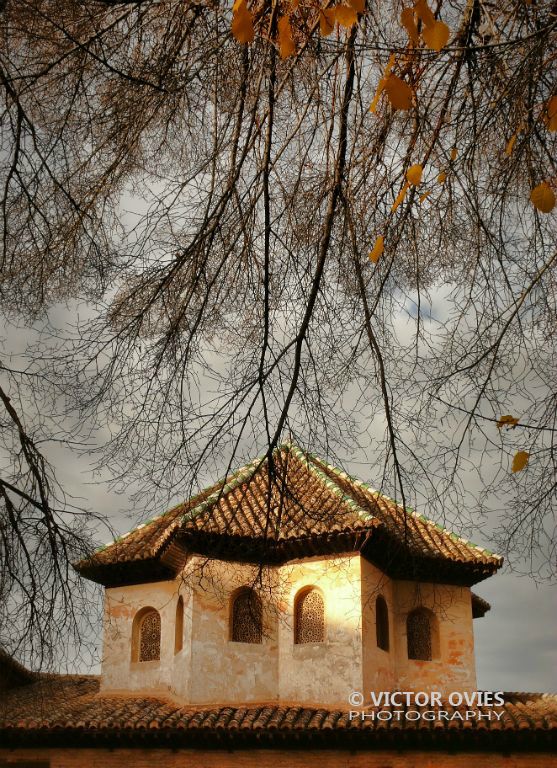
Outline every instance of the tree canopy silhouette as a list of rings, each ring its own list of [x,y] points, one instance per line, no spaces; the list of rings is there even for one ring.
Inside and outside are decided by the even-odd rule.
[[[76,417],[109,421],[113,435],[102,455],[121,477],[140,478],[166,495],[181,493],[213,464],[233,466],[246,445],[271,451],[288,430],[300,443],[333,455],[360,448],[369,460],[369,478],[402,503],[428,507],[428,514],[462,528],[481,525],[483,512],[501,507],[496,544],[535,572],[547,576],[554,558],[551,512],[555,497],[555,330],[556,44],[556,3],[515,0],[504,5],[476,0],[329,3],[316,0],[238,0],[233,4],[184,0],[5,0],[0,11],[2,110],[2,246],[0,292],[5,317],[32,323],[60,301],[87,301],[92,316],[61,344],[45,341],[26,386],[43,390],[54,379],[74,405]],[[44,465],[25,441],[25,419],[11,413],[8,399],[23,383],[13,370],[5,398],[7,474],[2,483],[2,530],[19,532],[29,504],[48,521]],[[16,573],[24,541],[17,534],[11,548],[2,540],[3,561]],[[474,510],[466,512],[463,501],[469,486],[479,489]],[[17,465],[23,454],[34,480],[27,486]]]

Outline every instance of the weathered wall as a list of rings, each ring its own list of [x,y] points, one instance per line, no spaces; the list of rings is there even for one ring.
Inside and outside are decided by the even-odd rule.
[[[280,568],[280,582],[284,597],[282,616],[279,622],[279,695],[281,700],[346,707],[347,697],[352,690],[361,688],[362,678],[361,607],[361,580],[360,559],[358,554],[325,558],[305,559]],[[325,642],[320,644],[294,644],[294,600],[299,591],[310,586],[318,587],[323,594],[325,609]]]
[[[191,614],[192,590],[180,581],[166,581],[157,583],[107,589],[105,595],[103,659],[101,673],[101,687],[103,691],[159,690],[187,698],[189,694],[189,665],[191,641],[191,622],[186,618]],[[148,606],[159,611],[161,618],[161,661],[132,662],[132,634],[133,618],[138,611]],[[179,593],[183,597],[185,610],[184,633],[184,643],[182,651],[175,655],[174,633],[177,601]]]
[[[340,750],[323,751],[253,750],[232,751],[120,749],[111,750],[103,749],[53,749],[49,750],[23,749],[12,751],[0,749],[0,765],[17,766],[18,762],[25,761],[31,767],[33,761],[50,761],[50,768],[89,768],[95,764],[106,768],[152,768],[155,764],[168,768],[472,768],[557,768],[557,755],[546,753],[524,753],[506,754],[490,753],[404,752],[383,750],[370,752],[351,752]]]
[[[387,691],[396,689],[395,666],[395,658],[396,646],[394,641],[395,627],[395,615],[394,592],[392,580],[386,576],[377,568],[362,558],[361,563],[362,594],[361,601],[363,636],[363,686],[362,691],[368,697],[370,691]],[[376,599],[380,594],[387,603],[389,623],[389,652],[377,647],[376,624]]]
[[[191,653],[192,664],[190,702],[195,703],[243,703],[261,701],[276,701],[278,696],[278,671],[277,616],[273,601],[262,599],[263,611],[263,635],[261,644],[233,642],[230,638],[231,597],[241,587],[251,587],[258,584],[258,569],[247,565],[217,561],[208,562],[197,558],[188,563],[189,573],[183,577],[193,583],[193,619]],[[273,595],[276,587],[276,572],[265,573],[266,581],[264,592]]]
[[[102,689],[106,691],[160,690],[195,704],[282,701],[345,708],[350,691],[362,691],[367,698],[370,690],[474,690],[476,685],[470,589],[466,588],[391,580],[357,554],[325,558],[309,558],[264,572],[264,584],[259,583],[257,569],[247,565],[191,558],[179,580],[106,589]],[[264,611],[264,634],[262,644],[235,643],[230,640],[230,598],[240,586],[259,585]],[[294,600],[300,589],[315,586],[323,593],[325,608],[325,643],[294,644]],[[420,604],[435,612],[439,625],[439,656],[431,661],[407,660],[406,615]],[[161,616],[161,661],[133,663],[131,653],[133,616],[146,605],[157,609]],[[376,647],[375,602],[378,593],[384,596],[389,610],[390,652]],[[183,649],[175,655],[174,640],[177,595],[182,594],[185,607]]]
[[[438,690],[445,694],[455,691],[476,690],[476,681],[471,599],[470,588],[463,587],[406,581],[395,581],[394,586],[395,608],[394,636],[395,642],[396,684],[397,690]],[[407,648],[406,619],[408,612],[419,606],[423,606],[434,612],[438,620],[439,634],[439,656],[429,661],[408,660]]]

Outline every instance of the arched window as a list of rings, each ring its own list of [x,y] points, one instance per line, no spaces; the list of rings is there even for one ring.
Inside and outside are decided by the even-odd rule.
[[[183,634],[184,612],[183,596],[179,595],[176,608],[175,631],[175,654],[182,650],[183,644]]]
[[[407,638],[408,658],[416,660],[432,660],[437,654],[437,625],[435,616],[430,610],[420,607],[407,614]]]
[[[161,622],[160,615],[157,610],[149,607],[139,611],[134,618],[132,633],[132,660],[141,662],[146,661],[160,660],[161,631]]]
[[[388,609],[386,601],[382,596],[378,596],[376,600],[376,636],[377,646],[385,651],[389,651],[389,626]]]
[[[325,629],[324,602],[321,594],[316,588],[310,588],[302,591],[296,596],[294,604],[294,635],[296,644],[315,643],[320,643],[324,642]]]
[[[231,615],[231,640],[236,642],[253,643],[262,643],[262,612],[261,601],[254,591],[248,588],[243,588],[233,597]]]

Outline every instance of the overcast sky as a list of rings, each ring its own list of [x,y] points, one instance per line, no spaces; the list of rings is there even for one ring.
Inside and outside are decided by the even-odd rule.
[[[476,593],[489,601],[492,607],[485,617],[474,620],[477,671],[479,688],[486,690],[526,691],[557,691],[557,609],[555,587],[545,585],[537,586],[530,578],[513,575],[504,568],[499,573],[474,587]],[[87,459],[58,449],[57,461],[60,481],[70,493],[87,501],[87,505],[109,516],[120,534],[132,528],[138,519],[125,496],[110,491],[107,484],[94,482]],[[477,536],[474,541],[489,548],[490,542]],[[149,516],[162,513],[164,509],[152,510]],[[356,474],[356,469],[348,465],[347,469]],[[372,478],[361,478],[372,482]],[[358,474],[362,476],[361,465]]]
[[[513,574],[505,567],[501,572],[476,586],[475,591],[491,603],[492,608],[484,618],[475,620],[476,657],[479,688],[488,690],[525,691],[557,691],[557,611],[555,588],[546,584],[536,585],[531,579]],[[73,497],[76,504],[106,515],[118,533],[123,533],[141,522],[140,514],[146,519],[165,511],[164,507],[138,513],[133,507],[131,499],[134,487],[125,487],[118,494],[108,486],[108,471],[96,479],[93,474],[93,460],[88,456],[53,443],[42,448],[56,468],[58,479],[68,496]],[[4,351],[23,352],[32,336],[26,330],[7,327],[3,333]],[[348,456],[343,468],[373,485],[377,480],[366,471],[366,456]],[[485,537],[485,528],[481,533],[469,530],[466,534],[476,543],[491,549],[493,544]],[[72,310],[58,310],[57,323],[72,323]],[[100,424],[91,439],[101,443],[106,436],[106,425]],[[187,496],[187,488],[183,494],[176,488],[175,502]],[[223,465],[212,480],[222,477],[227,467]],[[109,536],[100,534],[99,545],[107,540]],[[427,515],[426,509],[420,511]]]

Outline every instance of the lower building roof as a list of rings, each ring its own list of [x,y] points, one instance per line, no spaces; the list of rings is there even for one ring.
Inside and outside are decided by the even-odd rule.
[[[258,748],[266,746],[277,748],[376,749],[384,748],[485,750],[491,751],[524,749],[546,751],[557,748],[557,695],[533,693],[506,693],[503,706],[489,708],[442,706],[448,718],[431,720],[371,719],[372,708],[362,709],[369,717],[350,719],[349,709],[330,709],[318,706],[264,702],[260,704],[195,706],[184,704],[163,695],[146,693],[108,694],[100,691],[100,678],[93,676],[36,675],[34,681],[5,691],[0,702],[0,744],[6,747],[95,747],[114,746],[192,748]],[[476,717],[464,719],[454,713],[468,710],[476,713]],[[486,715],[489,711],[500,713],[500,718],[477,718],[478,712]],[[406,709],[421,712],[440,709],[412,706]],[[395,710],[382,706],[382,712]]]

